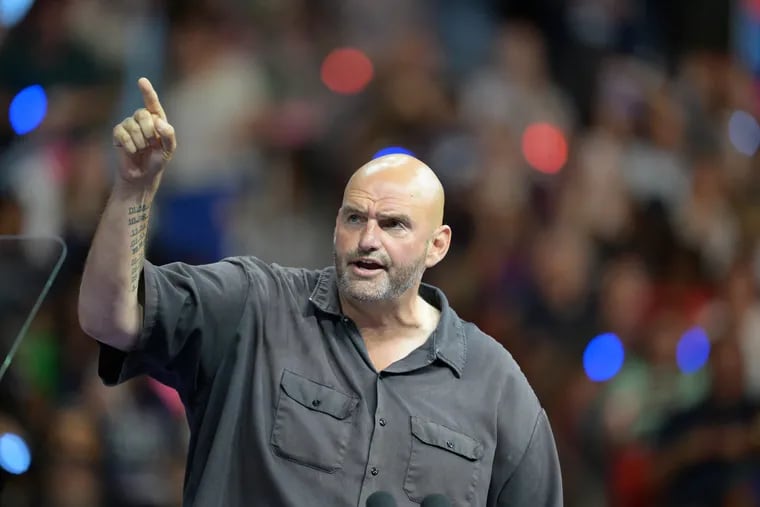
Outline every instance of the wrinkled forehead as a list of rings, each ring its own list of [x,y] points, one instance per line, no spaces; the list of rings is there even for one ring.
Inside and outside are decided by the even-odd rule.
[[[420,193],[412,191],[403,185],[385,181],[375,181],[365,184],[348,186],[343,197],[342,208],[356,210],[366,213],[402,213],[410,215],[421,216],[425,215],[430,206]]]
[[[419,214],[426,214],[432,208],[432,200],[429,192],[422,188],[409,182],[377,177],[368,176],[354,179],[347,185],[343,198],[342,206],[370,212],[385,212],[389,211]]]

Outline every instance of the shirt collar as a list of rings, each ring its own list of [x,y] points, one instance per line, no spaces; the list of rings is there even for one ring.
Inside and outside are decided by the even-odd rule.
[[[432,336],[432,347],[436,357],[450,367],[457,377],[461,377],[466,359],[466,339],[462,321],[450,306],[444,293],[438,288],[422,282],[419,293],[427,302],[438,308],[441,313],[439,322]],[[342,318],[335,268],[331,266],[321,270],[315,286],[308,300],[321,311]]]

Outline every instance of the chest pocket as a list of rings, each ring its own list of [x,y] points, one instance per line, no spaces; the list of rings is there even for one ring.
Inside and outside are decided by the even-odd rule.
[[[280,390],[271,437],[271,444],[276,454],[300,464],[328,472],[334,472],[341,469],[351,435],[352,423],[352,415],[360,399],[296,374],[288,370],[284,370],[280,385]]]
[[[453,501],[455,506],[462,507],[469,505],[478,482],[484,448],[477,440],[465,434],[434,422],[411,416],[411,452],[404,484],[404,489],[411,501],[419,502],[426,496],[432,494],[443,494]]]

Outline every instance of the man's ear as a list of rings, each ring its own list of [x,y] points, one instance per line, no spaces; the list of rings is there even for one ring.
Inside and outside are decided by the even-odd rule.
[[[431,268],[440,262],[448,252],[450,244],[452,231],[448,225],[441,225],[434,231],[427,254],[425,264],[427,268]]]

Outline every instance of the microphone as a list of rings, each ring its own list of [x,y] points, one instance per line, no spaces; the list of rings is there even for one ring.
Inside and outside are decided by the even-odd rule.
[[[427,496],[423,499],[420,507],[452,507],[452,503],[446,496],[439,494],[432,494]]]
[[[397,505],[395,501],[391,495],[387,492],[383,491],[377,491],[369,496],[366,501],[366,507],[396,507]]]

